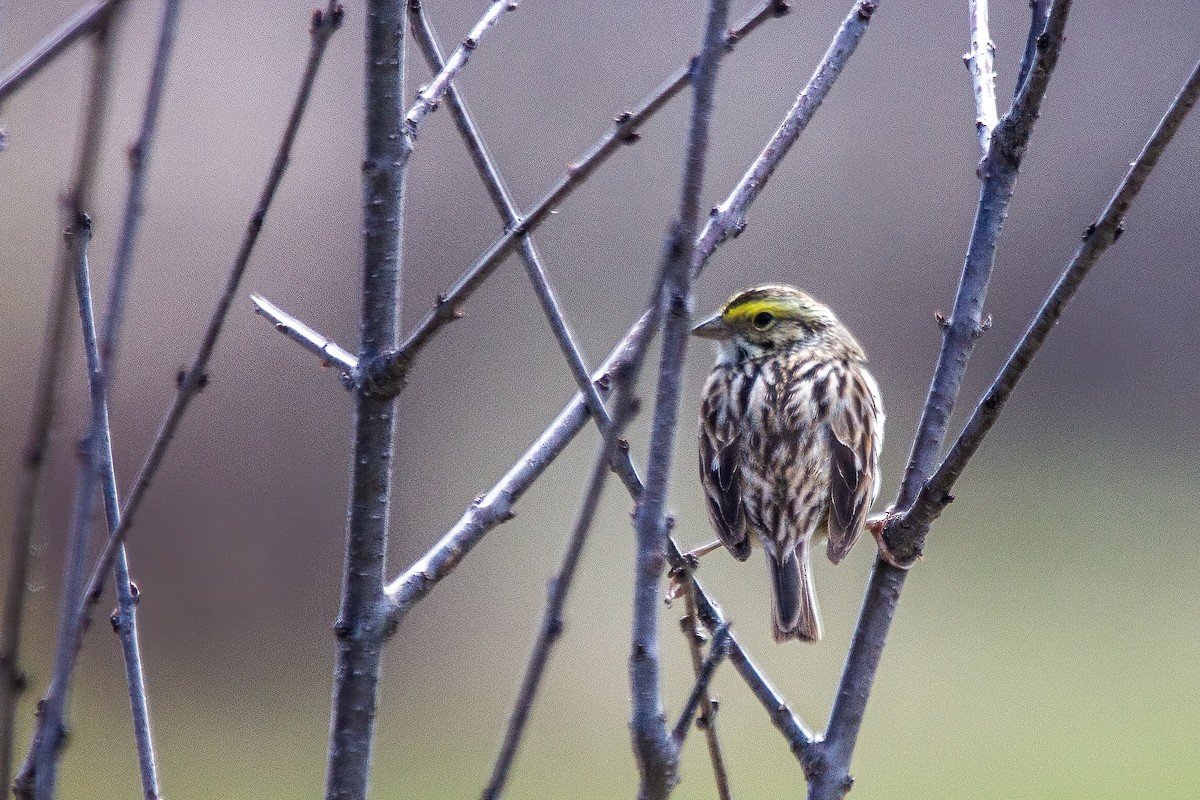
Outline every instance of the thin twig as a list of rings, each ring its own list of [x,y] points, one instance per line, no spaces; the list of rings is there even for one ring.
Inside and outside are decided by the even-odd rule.
[[[64,584],[58,639],[49,689],[40,706],[30,756],[17,779],[20,795],[40,799],[53,797],[59,757],[65,736],[65,712],[70,679],[77,653],[74,642],[77,603],[84,574],[87,544],[91,530],[91,509],[96,481],[102,481],[110,522],[117,512],[111,441],[104,371],[100,356],[93,310],[87,252],[92,234],[90,217],[81,213],[69,233],[75,265],[74,278],[88,372],[91,416],[73,517],[67,580]]]
[[[112,386],[115,373],[115,345],[119,338],[129,277],[132,270],[134,249],[142,217],[150,154],[154,139],[177,29],[181,0],[165,0],[163,7],[163,13],[138,136],[128,152],[130,175],[117,248],[115,253],[103,331],[100,344],[108,385]]]
[[[342,380],[348,387],[352,386],[352,376],[358,367],[358,358],[325,336],[294,317],[259,295],[251,294],[251,300],[255,307],[255,312],[270,321],[277,330],[303,347],[321,358],[322,366],[337,366]]]
[[[716,669],[720,662],[727,654],[727,648],[729,628],[728,623],[723,623],[713,634],[709,652],[696,671],[696,680],[671,734],[677,745],[682,746],[690,726],[691,722],[702,702],[708,702],[707,690]]]
[[[359,385],[355,394],[353,464],[346,527],[342,591],[335,631],[337,637],[325,793],[326,800],[365,800],[369,783],[382,648],[388,636],[384,590],[396,414],[396,394],[382,395]],[[405,182],[412,149],[411,139],[403,134],[402,105],[404,95],[406,14],[402,4],[385,0],[369,0],[366,9],[364,162],[363,167],[363,278],[359,362],[369,361],[395,345],[400,322]]]
[[[1036,37],[1036,55],[1012,107],[995,128],[988,151],[978,169],[982,183],[976,216],[951,320],[944,327],[942,348],[923,411],[895,508],[908,509],[935,464],[975,341],[982,332],[982,308],[997,246],[1025,149],[1061,47],[1069,0],[1056,0],[1043,30]],[[818,764],[809,777],[809,800],[832,800],[843,797],[851,786],[849,766],[888,632],[907,572],[876,558],[829,720],[825,739],[818,747]],[[883,535],[894,560],[911,563],[920,555],[925,533],[905,525],[903,513],[889,521]]]
[[[111,280],[104,327],[99,346],[105,384],[109,392],[114,382],[117,347],[133,259],[133,250],[141,219],[148,164],[178,22],[181,0],[168,0],[164,4],[158,40],[147,91],[140,133],[130,151],[130,180]],[[118,604],[110,620],[122,646],[144,799],[157,800],[160,794],[143,666],[141,661],[136,611],[141,596],[131,580],[126,551],[122,543],[115,560],[114,581]],[[104,476],[105,505],[109,532],[119,527],[120,509],[115,477],[107,466]]]
[[[746,211],[758,196],[779,164],[811,120],[830,90],[859,43],[878,5],[878,0],[857,0],[843,21],[818,66],[786,115],[778,129],[727,198],[714,208],[700,235],[694,254],[693,272],[698,275],[709,257],[730,236],[737,237],[746,227]]]
[[[282,177],[326,44],[343,19],[340,7],[334,2],[329,13],[313,15],[312,46],[303,80],[283,138],[225,287],[196,356],[188,369],[179,376],[176,398],[167,413],[121,511],[120,524],[112,531],[95,563],[77,613],[74,640],[76,652],[81,645],[96,605],[100,600],[107,575],[112,569],[126,534],[173,437],[175,431],[191,400],[207,382],[206,367],[275,192]]]
[[[1037,55],[1038,45],[1038,39],[1045,30],[1051,4],[1051,0],[1029,0],[1031,15],[1031,21],[1027,35],[1027,39],[1014,88],[1013,102],[1015,102],[1022,88]]]
[[[512,11],[518,7],[517,0],[492,0],[491,5],[459,46],[446,61],[430,83],[421,89],[416,102],[405,116],[405,127],[414,140],[424,119],[437,108],[451,83],[468,61],[474,51],[505,12]],[[420,10],[420,0],[409,0],[409,5],[415,14]]]
[[[595,518],[606,480],[611,471],[610,464],[618,446],[617,437],[619,426],[611,425],[597,454],[580,509],[559,569],[549,583],[547,601],[542,621],[501,746],[490,780],[482,795],[485,800],[498,800],[502,795],[553,647],[561,636],[564,628],[563,609],[588,535]]]
[[[0,105],[21,88],[42,69],[50,64],[63,52],[78,40],[107,26],[110,13],[126,0],[100,0],[78,11],[17,61],[0,79]]]
[[[635,512],[636,549],[634,570],[633,617],[630,668],[632,703],[631,731],[634,751],[641,775],[640,800],[667,798],[678,779],[679,746],[667,730],[661,685],[659,655],[659,597],[668,537],[665,508],[681,394],[683,365],[690,336],[690,315],[692,303],[693,258],[700,215],[700,200],[708,151],[708,135],[729,4],[728,0],[711,0],[700,57],[696,63],[693,81],[693,98],[678,215],[667,234],[660,272],[662,291],[650,299],[660,304],[663,321],[663,343],[651,430],[645,490]],[[628,383],[632,390],[636,375]]]
[[[17,660],[32,533],[50,433],[57,413],[61,363],[65,342],[71,289],[80,257],[80,237],[70,237],[61,250],[51,302],[29,442],[26,450],[14,532],[13,569],[6,599],[4,664],[10,673],[4,683],[2,706],[2,777],[7,788],[12,768],[13,729],[17,692],[25,685]],[[109,3],[93,27],[92,58],[88,96],[71,186],[62,204],[66,231],[73,231],[91,199],[98,171],[110,93],[113,64],[113,37],[110,23],[124,0]],[[62,645],[67,635],[66,625],[80,591],[86,562],[76,563],[75,557],[86,558],[86,549],[76,550],[70,540],[63,578],[64,593],[60,605],[58,643]],[[75,502],[73,532],[81,538],[85,549],[95,483],[84,470],[80,477]],[[32,766],[35,754],[32,745],[26,759],[26,766]],[[25,783],[28,793],[34,790],[32,774]],[[61,714],[56,727],[62,728]]]
[[[585,425],[590,417],[581,395],[577,394],[540,436],[512,466],[502,479],[473,503],[454,526],[427,552],[387,586],[386,593],[390,604],[389,617],[392,625],[397,625],[408,611],[457,566],[462,559],[493,527],[515,516],[512,507]],[[613,375],[626,369],[641,341],[648,335],[649,315],[643,315],[597,372],[595,380],[602,393],[608,393]]]
[[[971,75],[976,111],[975,127],[983,156],[988,153],[992,133],[998,122],[994,65],[995,47],[990,35],[987,0],[969,0],[969,13],[971,33],[969,51],[963,58]]]
[[[609,420],[609,416],[592,381],[586,364],[565,320],[561,307],[549,282],[539,256],[529,235],[520,236],[520,250],[528,276],[565,359],[593,417],[602,423],[602,430]],[[482,138],[457,87],[450,83],[445,92],[457,127],[494,204],[507,226],[520,225],[519,211],[505,186],[504,181]],[[440,74],[446,70],[435,35],[420,2],[410,2],[409,7],[414,37],[431,69]]]
[[[532,231],[603,163],[623,145],[635,143],[641,135],[636,130],[688,84],[691,66],[690,62],[679,68],[656,90],[641,101],[636,107],[617,116],[613,127],[577,161],[573,163],[555,185],[524,214],[520,216],[520,223],[511,227],[479,257],[452,287],[438,297],[435,307],[412,331],[396,349],[374,364],[363,366],[369,381],[378,386],[402,384],[413,359],[438,331],[460,316],[462,305],[475,289],[488,277],[524,236]],[[790,7],[779,0],[764,0],[747,17],[724,36],[725,48],[730,48],[770,18],[784,15]]]
[[[728,775],[716,725],[717,700],[705,691],[701,697],[699,724],[705,732],[706,744],[714,774],[715,786],[719,800],[732,800]],[[695,675],[699,679],[705,660],[702,648],[706,637],[701,627],[696,599],[697,586],[694,580],[689,580],[684,590],[686,614],[681,623],[691,656]],[[723,622],[724,628],[723,655],[728,653],[728,625]]]
[[[1009,357],[984,395],[932,478],[921,490],[906,518],[911,525],[928,527],[951,500],[950,491],[966,466],[999,416],[1020,379],[1037,354],[1073,296],[1098,259],[1122,234],[1124,217],[1165,149],[1200,95],[1200,62],[1198,62],[1098,218],[1087,228],[1082,242]]]

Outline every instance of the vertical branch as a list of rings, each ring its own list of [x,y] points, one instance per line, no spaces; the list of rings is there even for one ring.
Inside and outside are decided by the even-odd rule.
[[[906,509],[913,503],[934,467],[975,341],[981,333],[982,309],[998,243],[1025,149],[1061,47],[1070,0],[1055,0],[1047,20],[1034,38],[1036,53],[1012,107],[996,127],[978,172],[982,182],[975,220],[951,319],[944,327],[943,342],[895,508]],[[831,714],[824,743],[820,747],[818,767],[809,779],[810,800],[829,800],[843,797],[852,785],[849,766],[886,639],[908,573],[877,557],[870,578]],[[926,529],[918,530],[901,515],[890,520],[883,535],[891,560],[910,564],[920,555]],[[1041,23],[1035,12],[1033,26]]]
[[[99,344],[99,358],[103,368],[104,382],[110,391],[115,377],[116,355],[133,258],[133,250],[142,214],[149,156],[165,86],[168,66],[175,39],[181,0],[165,0],[158,39],[138,138],[129,151],[130,177],[122,223],[113,269],[103,331]],[[131,582],[126,549],[123,543],[118,549],[114,571],[114,581],[118,604],[111,618],[112,625],[119,638],[123,654],[144,799],[157,800],[160,794],[152,736],[148,701],[138,635],[136,608],[140,598],[137,587]],[[108,527],[110,534],[120,526],[120,509],[115,478],[110,468],[103,477]]]
[[[84,572],[87,545],[91,527],[91,511],[96,481],[102,480],[107,501],[114,490],[111,439],[103,369],[100,359],[92,304],[87,252],[92,233],[91,219],[81,212],[68,233],[88,373],[91,402],[91,421],[84,449],[72,522],[67,569],[62,600],[54,666],[47,696],[39,708],[38,722],[29,758],[18,779],[18,794],[42,800],[53,796],[57,775],[58,762],[65,734],[64,720],[70,677],[77,654],[74,644],[74,624]],[[115,496],[112,500],[110,515],[115,513]]]
[[[659,580],[664,568],[667,539],[665,504],[682,381],[682,369],[689,336],[693,260],[714,93],[728,11],[728,0],[711,0],[702,49],[693,74],[694,92],[678,216],[665,242],[661,271],[661,292],[651,299],[660,305],[664,323],[661,362],[652,423],[646,485],[635,514],[636,542],[632,643],[630,661],[633,748],[641,774],[640,798],[666,798],[677,781],[678,745],[667,730],[659,674],[658,634]]]
[[[24,688],[24,679],[18,664],[19,645],[32,536],[47,447],[58,408],[58,387],[65,344],[72,277],[80,256],[81,236],[70,236],[60,252],[47,323],[30,433],[25,449],[13,535],[13,553],[5,606],[4,647],[0,657],[5,672],[0,690],[0,777],[7,788],[12,771],[13,728],[18,692]],[[40,68],[70,43],[77,29],[95,33],[87,102],[72,182],[63,202],[64,228],[74,231],[84,207],[90,204],[99,162],[109,99],[113,58],[112,19],[125,0],[101,4],[86,20],[77,15],[68,32],[55,32],[66,44],[41,47],[50,54],[26,62]],[[60,600],[59,645],[68,634],[61,626],[71,618],[85,573],[86,540],[77,549],[69,542],[63,577],[64,594]],[[89,520],[95,482],[82,470],[74,510]],[[86,538],[86,526],[76,520],[71,529]],[[25,766],[32,766],[34,751],[32,745]],[[61,715],[51,728],[62,728]],[[42,729],[43,714],[37,728]],[[33,783],[26,781],[29,792]]]
[[[369,781],[381,653],[388,631],[385,609],[384,582],[396,405],[396,393],[376,394],[364,382],[357,386],[352,481],[346,533],[346,549],[340,610],[335,627],[337,638],[326,789],[326,800],[365,800]],[[395,346],[399,320],[404,184],[413,138],[403,128],[405,14],[404,3],[368,0],[366,19],[365,139],[363,167],[363,285],[360,363],[366,363]]]
[[[698,725],[703,728],[714,775],[715,784],[719,800],[732,800],[728,776],[716,726],[716,700],[705,690],[700,699],[699,718]],[[706,637],[701,627],[696,600],[697,586],[694,580],[688,580],[684,590],[686,614],[680,623],[688,643],[698,686],[705,662],[702,647]],[[723,623],[717,627],[722,633],[722,656],[728,653],[728,623]],[[715,646],[716,634],[710,639]]]

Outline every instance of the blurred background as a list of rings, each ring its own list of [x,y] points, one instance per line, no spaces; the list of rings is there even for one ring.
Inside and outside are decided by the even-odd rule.
[[[1198,663],[1200,466],[1195,410],[1200,368],[1195,342],[1200,213],[1200,119],[1187,121],[1126,221],[1124,238],[1101,260],[959,485],[906,587],[858,745],[854,797],[1194,797],[1200,788]],[[352,400],[329,372],[251,313],[249,292],[261,293],[354,351],[359,288],[363,5],[349,2],[345,27],[333,39],[288,171],[209,371],[130,536],[130,564],[143,594],[139,617],[164,794],[176,798],[217,796],[312,797],[323,784],[333,637],[343,546]],[[696,289],[699,314],[746,285],[779,280],[800,285],[833,306],[866,346],[889,411],[882,507],[894,496],[940,340],[933,312],[950,310],[978,193],[966,3],[884,2],[830,98],[751,211],[747,232],[717,252]],[[135,473],[208,319],[278,141],[307,50],[310,3],[185,3],[157,142],[112,407],[117,471],[124,488]],[[496,530],[409,615],[385,654],[373,790],[377,796],[476,796],[486,781],[598,439],[588,428],[517,506],[518,518]],[[976,349],[956,424],[981,393],[1200,54],[1200,22],[1188,0],[1133,2],[1077,2],[999,249],[987,310],[995,323]],[[510,258],[418,360],[401,402],[389,575],[425,551],[508,467],[569,399],[574,389],[516,258]],[[520,206],[528,207],[609,125],[697,49],[705,3],[607,3],[526,1],[489,35],[458,82]],[[631,795],[636,785],[626,723],[632,543],[629,499],[613,480],[567,609],[567,624],[511,780],[510,797]],[[0,109],[9,144],[0,158],[0,337],[0,519],[9,521],[61,226],[57,201],[69,178],[90,58],[78,45]],[[676,198],[689,98],[682,94],[536,232],[536,240],[590,365],[598,364],[643,308]],[[722,65],[705,202],[718,203],[761,147],[814,68],[850,3],[802,2],[740,43]],[[771,643],[764,565],[712,555],[700,572],[749,650],[810,728],[823,728],[874,552],[868,540],[839,567],[816,565],[827,638],[815,647]],[[502,229],[444,109],[423,128],[409,178],[403,318],[410,327]],[[100,623],[90,632],[74,690],[62,796],[133,796],[140,790],[116,638]],[[25,652],[31,684],[17,724],[26,737],[50,667],[62,548],[88,402],[81,354],[75,341],[39,519]],[[125,150],[137,132],[161,4],[133,0],[121,29],[114,95],[95,207],[94,283],[104,295],[127,178]],[[736,673],[723,667],[714,681],[734,794],[740,798],[801,796],[802,772]],[[685,546],[712,538],[695,476],[693,417],[712,353],[696,342],[689,356],[671,505]],[[59,1],[3,4],[0,62],[11,63],[79,7]],[[991,4],[1001,111],[1008,106],[1029,20],[1026,0]],[[676,608],[663,610],[666,696],[674,717],[692,681]],[[465,35],[485,4],[426,1],[446,49]],[[713,796],[702,736],[690,736],[677,798]],[[429,75],[411,47],[410,92]],[[643,463],[642,428],[630,437]]]

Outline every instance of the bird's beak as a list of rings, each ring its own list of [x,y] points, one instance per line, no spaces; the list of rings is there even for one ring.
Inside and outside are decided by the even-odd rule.
[[[732,337],[733,332],[729,325],[724,321],[720,312],[718,312],[692,328],[692,334],[700,337],[720,341],[726,340]]]

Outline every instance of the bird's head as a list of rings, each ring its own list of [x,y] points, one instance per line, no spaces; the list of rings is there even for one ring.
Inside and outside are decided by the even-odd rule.
[[[860,360],[865,358],[861,347],[828,307],[804,292],[787,285],[768,285],[745,290],[733,296],[718,312],[694,327],[692,334],[717,341],[719,363],[731,363],[807,347],[826,348],[833,355]]]

